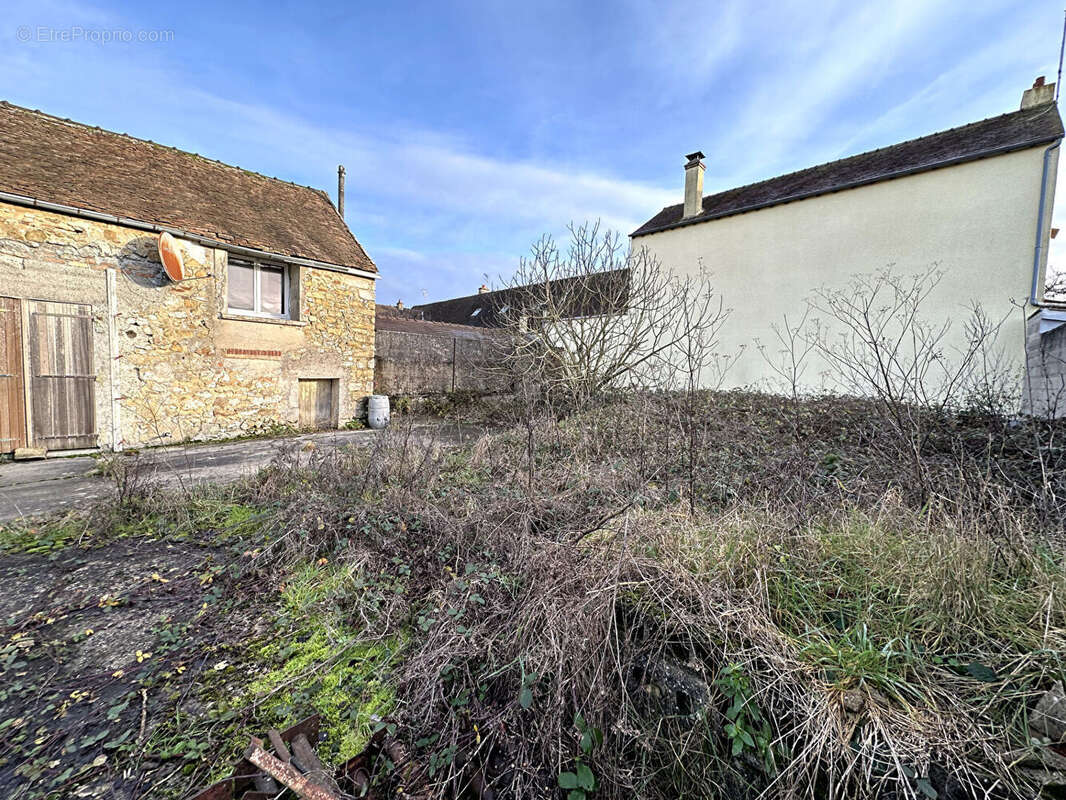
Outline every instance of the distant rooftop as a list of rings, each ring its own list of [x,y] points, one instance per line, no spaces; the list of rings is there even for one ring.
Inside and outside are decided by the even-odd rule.
[[[532,298],[537,298],[539,286],[521,286],[492,291],[484,290],[477,294],[415,306],[407,312],[428,321],[480,327],[500,327],[506,324],[508,313],[528,305]],[[572,317],[591,316],[608,313],[612,310],[605,305],[612,299],[617,300],[624,297],[627,278],[627,270],[622,269],[590,275],[586,286],[590,289],[583,297],[571,291],[572,278],[564,278],[550,282],[573,307],[568,312]]]
[[[440,322],[424,319],[420,311],[413,309],[399,309],[395,306],[376,304],[375,329],[379,331],[385,331],[475,339],[481,339],[502,333],[481,327]]]

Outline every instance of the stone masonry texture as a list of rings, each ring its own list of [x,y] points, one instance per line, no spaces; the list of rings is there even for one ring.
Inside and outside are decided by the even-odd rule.
[[[122,447],[243,436],[299,424],[299,379],[335,379],[341,424],[359,414],[374,385],[374,282],[370,279],[316,268],[289,267],[294,320],[257,320],[226,312],[227,251],[181,241],[187,278],[177,285],[166,278],[158,261],[156,236],[147,232],[0,202],[0,296],[92,305],[97,429],[100,447],[112,447],[112,394],[119,399]],[[117,316],[113,328],[108,326],[107,269],[116,271]],[[117,341],[118,359],[112,362],[109,346],[112,331]]]
[[[1066,325],[1041,335],[1039,328],[1039,314],[1033,314],[1027,322],[1026,343],[1027,376],[1023,389],[1023,412],[1042,416],[1059,418],[1066,415]]]
[[[427,334],[379,329],[376,333],[375,391],[382,394],[419,396],[459,391],[487,394],[506,391],[506,379],[499,367],[506,340],[485,336],[454,336],[446,332]]]

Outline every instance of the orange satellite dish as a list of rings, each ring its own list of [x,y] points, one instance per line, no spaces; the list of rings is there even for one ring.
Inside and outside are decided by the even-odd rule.
[[[158,246],[160,258],[167,276],[173,281],[178,282],[182,281],[184,277],[184,267],[182,253],[174,237],[169,232],[163,232],[160,236]]]

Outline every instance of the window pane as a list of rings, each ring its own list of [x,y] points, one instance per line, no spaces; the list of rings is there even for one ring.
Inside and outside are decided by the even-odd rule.
[[[228,272],[228,307],[232,309],[247,310],[254,310],[254,270],[252,266],[238,263],[230,262]]]
[[[260,311],[267,314],[280,315],[285,314],[284,293],[283,269],[262,266],[260,270]]]

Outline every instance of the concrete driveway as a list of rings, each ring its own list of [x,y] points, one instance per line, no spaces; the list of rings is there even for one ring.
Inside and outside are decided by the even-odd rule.
[[[368,430],[354,431],[329,431],[275,439],[168,447],[141,451],[137,458],[148,465],[154,480],[177,483],[229,482],[254,473],[269,463],[280,450],[286,447],[323,447],[370,446],[379,433]],[[83,508],[115,493],[114,480],[99,473],[103,462],[92,455],[24,462],[0,461],[0,521],[31,517],[74,508]],[[477,436],[481,431],[432,422],[416,425],[414,429],[416,436],[434,438],[453,445]]]

